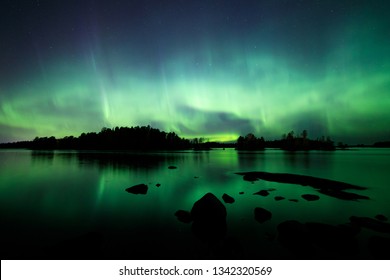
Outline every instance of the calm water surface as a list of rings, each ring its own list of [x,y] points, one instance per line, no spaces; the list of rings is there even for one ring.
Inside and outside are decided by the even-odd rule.
[[[24,150],[0,150],[0,201],[2,258],[101,258],[105,259],[170,258],[177,259],[214,258],[213,251],[194,236],[191,231],[191,225],[179,222],[174,214],[179,209],[190,210],[195,202],[208,192],[212,192],[220,199],[225,192],[236,199],[234,204],[226,204],[228,229],[227,236],[228,247],[235,252],[234,258],[294,258],[277,240],[277,224],[287,220],[296,220],[302,222],[320,222],[334,225],[347,223],[352,215],[374,218],[378,213],[390,217],[390,149],[362,149],[327,152],[305,152],[289,153],[277,150],[267,150],[263,152],[243,152],[227,149],[198,152],[192,151],[137,154],[126,153],[116,154],[97,152],[35,152]],[[235,172],[260,171],[299,174],[336,180],[369,188],[355,193],[369,196],[371,200],[347,201],[319,194],[315,189],[298,185],[261,181],[247,182]],[[262,207],[272,212],[272,219],[262,224],[254,219],[253,211],[255,207]],[[358,234],[361,248],[358,258],[370,258],[365,249],[365,237],[378,233],[364,229]],[[148,184],[149,188],[147,195],[136,195],[125,192],[125,188],[142,183]],[[317,201],[307,201],[301,198],[301,194],[317,194],[321,198]],[[252,194],[257,191],[271,188],[275,189],[266,197]],[[287,198],[278,202],[274,200],[275,195]],[[172,164],[178,169],[167,169]],[[298,203],[287,200],[298,199]]]

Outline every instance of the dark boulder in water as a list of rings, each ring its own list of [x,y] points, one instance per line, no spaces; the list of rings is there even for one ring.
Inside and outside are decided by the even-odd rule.
[[[286,198],[282,196],[276,196],[274,197],[275,201],[285,200],[284,199]]]
[[[375,216],[376,219],[383,222],[388,220],[388,218],[382,214],[379,214]]]
[[[269,211],[265,209],[260,207],[256,207],[254,210],[254,214],[255,220],[259,222],[260,223],[264,223],[266,221],[270,220],[272,217],[272,213]]]
[[[168,166],[168,169],[177,169],[177,167],[175,166],[170,165],[172,166]]]
[[[179,210],[175,212],[175,215],[179,221],[184,223],[188,223],[192,222],[192,217],[190,212],[188,211],[183,210]]]
[[[139,185],[135,185],[126,189],[126,190],[128,193],[137,194],[146,194],[148,190],[148,186],[145,184],[137,184]]]
[[[222,197],[222,199],[223,199],[225,203],[227,203],[231,204],[235,202],[235,199],[227,194],[225,192]]]
[[[257,181],[259,180],[257,176],[252,174],[253,173],[248,173],[243,175],[243,180],[248,181],[254,183],[252,182]]]
[[[314,201],[319,200],[320,197],[318,195],[308,194],[303,194],[301,197],[308,201]]]
[[[269,195],[269,192],[266,190],[261,190],[255,193],[253,194],[255,195],[259,195],[264,196],[264,197]]]
[[[192,226],[192,230],[195,235],[201,240],[207,243],[214,243],[224,238],[226,234],[227,230],[226,218],[227,214],[225,206],[222,203],[213,193],[208,193],[202,197],[202,198],[195,202],[191,210],[191,214],[193,222]]]
[[[289,201],[294,202],[299,202],[299,200],[297,199],[289,199]]]
[[[243,195],[245,193],[242,191],[238,193],[241,195]]]
[[[317,189],[330,189],[330,188],[338,190],[352,189],[359,190],[365,190],[365,187],[358,186],[342,182],[321,178],[309,176],[295,174],[281,173],[259,172],[243,172],[235,174],[242,175],[244,180],[256,181],[260,179],[263,180],[274,182],[293,184],[296,184],[304,186],[310,186]]]
[[[301,185],[302,186],[308,186],[312,187],[316,189],[323,194],[327,195],[344,200],[348,200],[369,199],[368,196],[361,195],[344,191],[348,189],[359,190],[363,190],[367,189],[367,188],[343,182],[309,176],[295,174],[281,173],[257,172],[243,172],[235,174],[242,175],[244,180],[253,182],[260,179],[262,180],[281,183]]]
[[[336,198],[340,199],[345,200],[355,201],[359,199],[364,199],[368,200],[370,198],[367,196],[361,195],[345,191],[333,189],[320,189],[319,192],[326,195]]]
[[[156,187],[160,187],[161,185],[162,184],[158,183],[157,182]]]

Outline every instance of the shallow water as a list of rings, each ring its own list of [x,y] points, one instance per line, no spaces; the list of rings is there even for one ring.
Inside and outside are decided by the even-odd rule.
[[[1,240],[2,258],[57,258],[148,259],[259,258],[294,258],[293,254],[278,242],[277,224],[287,220],[296,220],[302,222],[319,222],[334,225],[348,223],[351,216],[375,217],[378,213],[390,218],[390,149],[362,149],[326,152],[303,152],[289,153],[278,150],[268,150],[260,152],[240,152],[226,148],[226,150],[141,153],[120,153],[49,151],[6,150],[0,151],[0,204],[2,236]],[[235,198],[234,204],[226,204],[228,232],[222,244],[205,244],[192,234],[191,225],[179,222],[174,214],[178,209],[190,210],[195,202],[208,192],[212,192],[223,202],[221,196],[226,193]],[[264,181],[247,182],[235,172],[259,171],[307,175],[345,182],[368,188],[354,192],[362,195],[369,196],[370,200],[347,201],[321,194],[312,187]],[[360,251],[356,258],[372,258],[366,247],[366,238],[372,235],[390,237],[386,234],[364,229],[358,235]],[[254,220],[254,207],[262,207],[272,212],[272,219],[261,224]],[[136,195],[125,192],[126,188],[141,183],[147,184],[149,188],[147,195]],[[301,194],[317,194],[321,198],[317,201],[305,201]],[[276,189],[265,197],[252,194],[263,189]],[[274,200],[275,195],[287,198],[278,202]],[[178,169],[168,169],[172,164]],[[287,200],[298,199],[298,203]]]

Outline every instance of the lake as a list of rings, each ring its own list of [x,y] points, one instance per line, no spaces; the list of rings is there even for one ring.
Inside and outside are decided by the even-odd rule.
[[[257,152],[241,152],[230,149],[223,150],[138,153],[125,152],[119,153],[100,152],[5,150],[0,150],[0,177],[1,259],[229,259],[245,259],[348,258],[365,259],[390,258],[388,223],[384,218],[390,218],[390,149],[361,148],[348,150],[297,152],[293,153],[269,149]],[[201,239],[193,232],[191,224],[179,221],[175,214],[178,210],[190,211],[196,201],[209,192],[213,193],[226,208],[226,234],[212,244]],[[236,173],[256,171],[305,175],[339,181],[368,188],[351,192],[370,198],[349,200],[328,195],[310,186],[261,180],[248,181]],[[256,221],[253,211],[257,206],[272,212],[272,218],[263,222]],[[146,195],[125,192],[128,187],[144,183],[149,187]],[[283,237],[279,225],[286,221],[295,221],[293,230]],[[351,223],[350,216],[370,218],[362,224]],[[319,200],[309,201],[303,198],[304,193],[318,195]],[[225,193],[234,198],[234,203],[225,203],[221,197]],[[268,196],[253,195],[260,190],[267,190]],[[332,243],[339,235],[343,236],[340,242]],[[375,218],[379,213],[383,221]],[[344,236],[348,226],[348,237]],[[333,235],[341,228],[340,234]],[[344,240],[349,244],[345,249]]]

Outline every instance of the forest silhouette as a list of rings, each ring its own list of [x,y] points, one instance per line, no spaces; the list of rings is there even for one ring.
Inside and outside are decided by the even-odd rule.
[[[116,127],[113,129],[103,127],[100,132],[96,133],[97,132],[82,133],[79,137],[69,136],[59,139],[54,138],[56,137],[37,137],[29,143],[30,149],[53,149],[98,150],[165,150],[188,149],[190,146],[190,141],[179,137],[176,133],[172,132],[168,133],[148,126],[137,126],[135,127]]]
[[[281,149],[286,151],[335,150],[336,146],[330,137],[323,136],[315,139],[309,139],[307,130],[303,130],[300,134],[296,134],[292,131],[282,135],[281,139],[267,141],[262,137],[256,137],[253,133],[249,133],[245,136],[239,136],[235,142],[219,143],[221,142],[211,142],[206,138],[201,137],[199,138],[188,139],[180,137],[174,132],[169,132],[161,131],[148,125],[149,126],[121,127],[116,127],[112,129],[104,127],[98,132],[93,132],[83,133],[78,137],[72,136],[68,136],[58,139],[53,136],[47,137],[36,137],[31,141],[21,141],[17,142],[0,144],[0,148],[20,148],[36,150],[101,150],[137,150],[141,151],[156,150],[184,150],[188,149],[199,150],[209,150],[213,148],[234,148],[240,151],[258,151],[267,148]],[[390,147],[390,141],[374,143],[371,147]],[[343,149],[348,148],[348,145],[339,142],[337,148]]]
[[[297,151],[320,150],[334,150],[335,148],[334,142],[332,141],[330,137],[325,137],[323,136],[314,140],[308,138],[308,134],[307,130],[303,130],[301,134],[296,137],[294,131],[290,131],[288,134],[284,134],[280,140],[265,141],[263,137],[257,137],[251,133],[247,134],[245,137],[241,136],[237,139],[236,148],[238,150],[263,150],[266,148],[277,148],[288,151]]]

